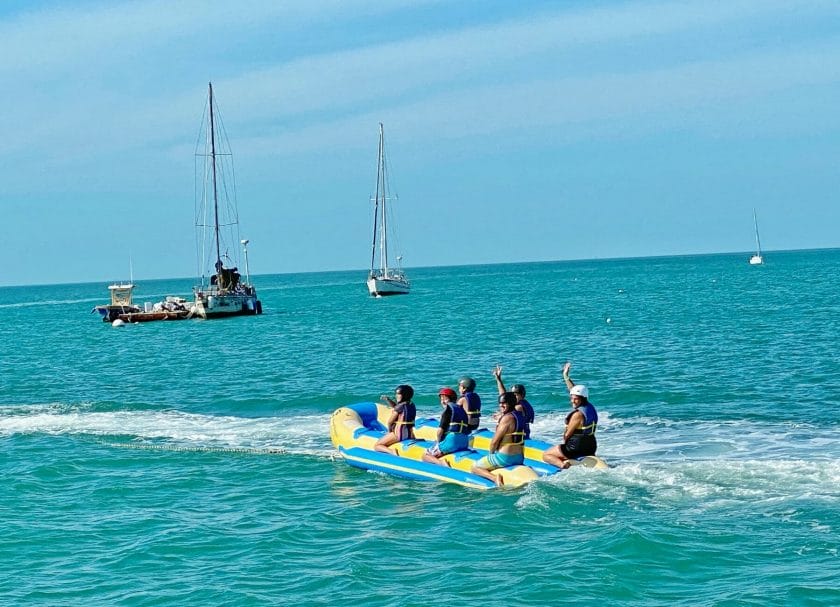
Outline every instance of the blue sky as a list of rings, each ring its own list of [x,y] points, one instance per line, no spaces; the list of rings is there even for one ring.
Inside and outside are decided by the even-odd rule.
[[[747,251],[753,248],[752,208],[757,208],[764,249],[840,247],[840,3],[833,1],[762,0],[714,2],[544,2],[400,0],[237,1],[21,2],[0,3],[0,247],[4,260],[0,284],[107,281],[126,277],[131,256],[135,279],[195,276],[194,215],[194,151],[208,83],[212,79],[235,159],[242,235],[248,238],[251,273],[365,269],[369,261],[371,208],[379,122],[384,122],[393,186],[400,198],[395,211],[404,266],[419,266]]]

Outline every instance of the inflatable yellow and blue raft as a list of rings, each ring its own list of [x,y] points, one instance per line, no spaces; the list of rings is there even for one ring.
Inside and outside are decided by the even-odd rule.
[[[449,454],[443,458],[449,466],[442,466],[422,461],[423,453],[434,444],[439,420],[434,418],[417,419],[415,427],[416,440],[403,441],[390,446],[396,451],[397,455],[375,451],[374,445],[386,432],[386,424],[392,410],[384,405],[371,402],[363,402],[339,408],[333,413],[330,423],[331,441],[348,464],[361,469],[381,472],[414,480],[447,482],[480,489],[494,488],[496,484],[486,479],[470,473],[471,467],[487,453],[494,432],[482,428],[470,436],[470,449]],[[551,446],[543,441],[528,439],[525,445],[525,464],[496,469],[493,473],[502,478],[503,486],[518,487],[540,477],[558,473],[560,469],[542,461],[542,453]],[[590,455],[572,463],[597,468],[607,467],[603,460]]]

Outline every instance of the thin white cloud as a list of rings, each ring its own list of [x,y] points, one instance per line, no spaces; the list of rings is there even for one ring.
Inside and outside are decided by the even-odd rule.
[[[505,23],[477,26],[369,47],[302,57],[264,69],[248,71],[219,83],[221,88],[236,91],[237,102],[251,120],[275,119],[322,111],[336,111],[413,95],[437,94],[441,87],[466,88],[478,82],[502,79],[515,82],[527,73],[526,65],[534,60],[550,72],[553,60],[569,49],[666,34],[758,19],[766,20],[772,16],[783,17],[794,8],[791,2],[764,2],[758,8],[753,1],[707,4],[631,4],[610,8],[582,9],[575,12],[549,13]]]
[[[591,65],[586,75],[569,76],[559,67],[565,55],[582,49],[603,48],[613,43],[720,28],[743,28],[752,23],[775,23],[794,12],[829,15],[840,11],[834,2],[743,1],[705,3],[629,3],[568,11],[553,11],[507,21],[421,35],[384,44],[297,57],[269,67],[241,66],[229,76],[214,79],[225,117],[242,146],[253,152],[359,145],[370,126],[380,119],[405,122],[412,135],[457,138],[525,128],[551,128],[579,123],[604,123],[630,116],[649,117],[664,110],[673,114],[721,99],[754,96],[808,82],[835,82],[839,41],[781,50],[769,44],[766,49],[690,63],[656,56],[646,66],[622,69],[610,64]],[[108,70],[75,83],[74,66],[87,74],[114,61],[113,48],[127,56],[149,46],[164,49],[186,37],[195,42],[201,33],[226,29],[234,40],[249,33],[249,24],[275,20],[293,28],[321,19],[349,17],[359,11],[395,11],[401,5],[361,2],[324,1],[303,7],[293,3],[257,2],[230,8],[198,2],[171,3],[159,1],[27,15],[0,26],[0,39],[7,35],[12,47],[34,48],[33,40],[53,40],[23,62],[43,81],[33,90],[2,86],[12,92],[0,106],[11,126],[0,140],[0,153],[44,153],[58,162],[80,162],[85,155],[93,157],[145,146],[182,153],[193,143],[204,94],[204,73],[190,83],[172,83],[157,91],[154,86],[166,70],[166,65],[143,65],[145,55],[128,61],[123,74]],[[624,129],[660,128],[668,122],[657,118]],[[150,82],[142,97],[134,96],[139,80]],[[0,55],[0,84],[10,58]],[[59,68],[68,72],[61,77],[43,75]]]
[[[377,111],[361,111],[297,128],[290,128],[271,136],[238,137],[238,146],[256,156],[293,155],[325,149],[344,149],[366,144],[377,121],[400,125],[396,137],[415,142],[485,138],[502,134],[508,138],[521,129],[542,138],[568,142],[582,138],[639,136],[676,127],[712,131],[719,129],[702,109],[712,109],[722,121],[731,122],[727,109],[749,101],[758,109],[774,96],[812,86],[840,84],[840,43],[834,44],[809,47],[793,52],[769,51],[716,61],[702,61],[676,67],[628,73],[608,73],[587,77],[542,79],[516,83],[490,84],[428,95],[420,99],[396,103]],[[785,130],[786,123],[760,125],[768,131]],[[814,122],[812,128],[823,128],[820,122]],[[742,121],[749,122],[748,114],[740,116]],[[795,127],[800,131],[804,126],[800,120]]]
[[[163,48],[195,35],[208,36],[204,43],[211,48],[217,35],[216,44],[225,44],[224,35],[234,40],[267,22],[280,34],[285,30],[303,27],[318,21],[381,13],[386,14],[414,5],[437,4],[442,0],[391,0],[385,3],[374,0],[310,0],[306,2],[279,2],[271,0],[242,0],[232,3],[209,3],[202,0],[148,0],[140,2],[106,2],[30,11],[0,21],[0,39],[6,52],[0,54],[0,72],[18,72],[36,69],[42,74],[71,67],[82,67],[86,64],[99,65],[113,63],[115,55],[130,55],[143,52],[151,48]]]

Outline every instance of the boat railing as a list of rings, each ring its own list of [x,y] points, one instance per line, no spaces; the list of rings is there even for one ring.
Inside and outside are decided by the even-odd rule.
[[[207,297],[211,296],[215,297],[220,296],[229,296],[233,295],[246,296],[255,296],[255,288],[251,285],[243,284],[239,284],[233,289],[221,288],[216,285],[203,286],[194,288],[195,295],[198,297]]]

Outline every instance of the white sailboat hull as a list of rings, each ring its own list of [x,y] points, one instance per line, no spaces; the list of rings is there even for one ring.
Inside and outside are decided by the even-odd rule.
[[[261,305],[257,298],[256,294],[228,293],[197,291],[192,311],[194,315],[204,319],[217,318],[240,315],[253,315],[261,313]]]
[[[369,292],[371,296],[385,296],[407,294],[409,293],[410,287],[408,280],[403,277],[397,276],[373,276],[368,278],[367,285]]]
[[[749,261],[750,266],[751,265],[762,265],[763,263],[763,257],[760,255],[756,254],[751,257]]]

